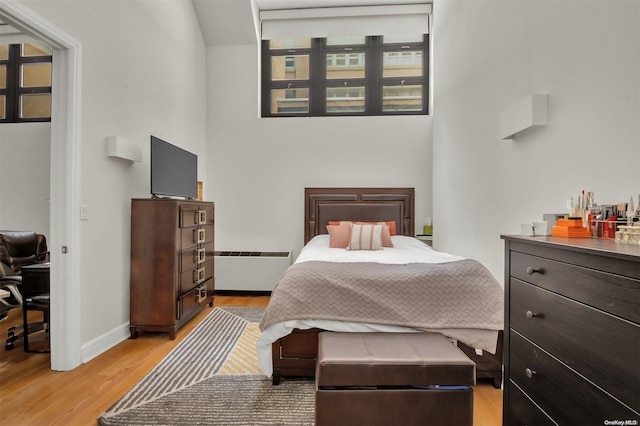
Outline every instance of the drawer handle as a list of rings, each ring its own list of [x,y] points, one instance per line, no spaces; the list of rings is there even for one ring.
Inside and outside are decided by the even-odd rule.
[[[201,243],[205,242],[206,238],[206,234],[205,229],[197,229],[193,231],[194,233],[194,243]]]
[[[200,269],[195,269],[193,275],[193,282],[197,284],[203,282],[205,279],[205,268],[198,268]]]
[[[206,252],[204,248],[200,249],[198,249],[194,250],[194,262],[196,263],[200,263],[205,261],[206,256]]]
[[[526,317],[529,319],[532,319],[536,317],[541,318],[543,317],[543,314],[539,313],[535,313],[531,311],[528,310],[526,313]]]
[[[526,376],[530,379],[534,377],[533,376],[537,374],[538,373],[534,370],[529,369],[531,368],[526,368],[525,371]]]
[[[195,296],[196,298],[196,303],[199,304],[204,300],[205,300],[207,295],[207,291],[206,286],[202,285],[196,288]]]
[[[206,224],[206,211],[204,210],[196,210],[195,213],[195,222],[197,225],[201,225]]]
[[[526,273],[529,275],[533,275],[534,273],[538,273],[543,274],[544,271],[543,268],[535,268],[530,266],[526,268]]]

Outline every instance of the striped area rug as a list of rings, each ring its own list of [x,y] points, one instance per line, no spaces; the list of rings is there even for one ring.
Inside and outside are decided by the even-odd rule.
[[[259,333],[258,323],[264,308],[225,308],[215,309],[147,375],[140,382],[98,419],[99,425],[191,425],[196,424],[219,425],[312,425],[314,420],[314,380],[285,380],[278,386],[272,386],[270,380],[261,374],[257,359],[256,344]]]

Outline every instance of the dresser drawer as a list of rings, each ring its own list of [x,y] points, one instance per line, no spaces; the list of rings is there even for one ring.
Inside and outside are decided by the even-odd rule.
[[[208,261],[198,264],[198,267],[180,273],[178,294],[182,294],[186,291],[190,290],[195,286],[213,277],[214,273],[214,260],[212,256]]]
[[[638,354],[640,350],[640,326],[618,318],[551,292],[521,281],[515,278],[510,278],[510,328],[523,335],[584,376],[631,407],[637,407],[640,400],[640,372],[638,368]],[[511,352],[512,363],[518,357]]]
[[[193,313],[201,308],[201,306],[208,302],[210,294],[207,289],[207,283],[203,283],[203,284],[186,293],[178,298],[178,307],[177,311],[178,315],[177,319],[180,319]]]
[[[541,426],[554,426],[557,424],[527,396],[523,393],[517,385],[510,381],[508,385],[509,387],[509,402],[509,417],[506,423],[510,426],[532,425]]]
[[[194,247],[200,244],[205,244],[213,242],[214,232],[214,225],[205,225],[207,226],[186,228],[181,229],[181,246],[182,250]]]
[[[214,221],[214,210],[213,206],[203,206],[190,204],[181,206],[180,211],[180,222],[179,224],[180,228],[207,225],[213,225]]]
[[[201,247],[195,246],[185,250],[181,251],[180,256],[180,266],[179,271],[182,272],[191,269],[195,268],[198,263],[202,263],[210,259],[214,259],[214,246],[212,242]]]
[[[584,267],[560,262],[537,256],[512,251],[510,255],[510,272],[511,276],[538,286],[580,301],[608,312],[628,319],[640,324],[640,281],[635,279]]]
[[[605,420],[615,420],[638,419],[638,414],[634,412],[552,357],[546,352],[511,329],[510,334],[510,362],[509,375],[511,379],[529,398],[533,400],[558,424],[582,425],[605,425]],[[511,391],[509,396],[511,404]]]

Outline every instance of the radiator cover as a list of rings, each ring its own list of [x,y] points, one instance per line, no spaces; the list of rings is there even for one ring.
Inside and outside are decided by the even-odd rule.
[[[216,290],[229,291],[272,291],[283,273],[292,264],[292,255],[290,251],[280,252],[252,251],[216,251],[214,255],[215,267],[215,284]]]

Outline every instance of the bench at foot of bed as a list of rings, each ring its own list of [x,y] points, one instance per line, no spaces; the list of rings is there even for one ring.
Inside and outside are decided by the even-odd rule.
[[[456,346],[440,333],[320,333],[317,365],[315,413],[317,426],[330,425],[419,425],[423,426],[450,424],[471,426],[473,422],[473,387],[475,383],[475,364]]]

